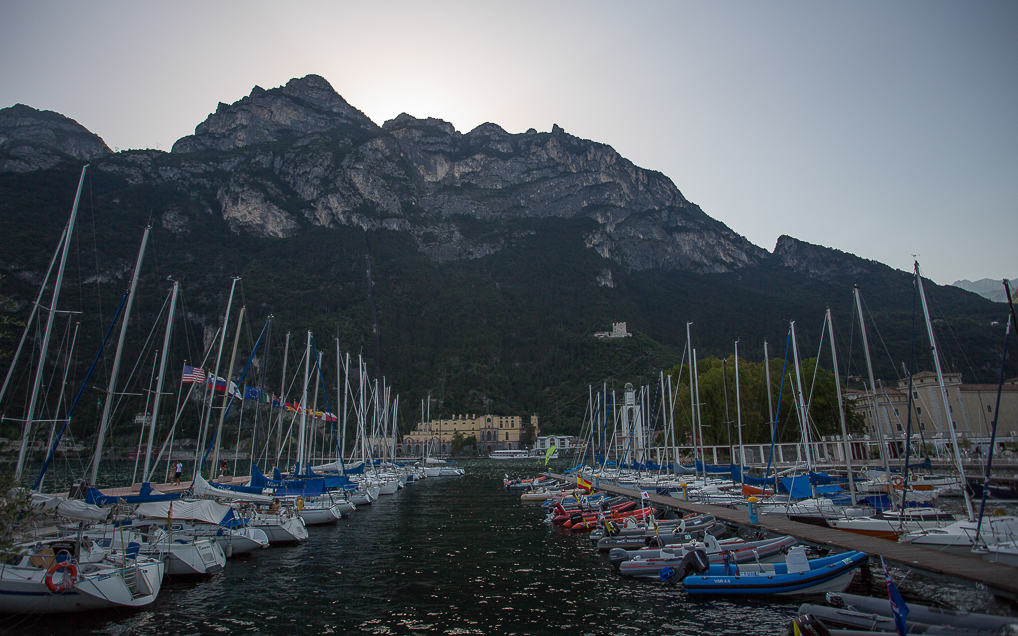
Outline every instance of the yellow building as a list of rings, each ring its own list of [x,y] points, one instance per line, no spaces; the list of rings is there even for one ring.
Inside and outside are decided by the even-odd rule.
[[[945,416],[943,399],[936,374],[927,370],[913,375],[912,396],[912,431],[936,438],[947,438],[951,434],[947,426],[950,421],[959,435],[971,438],[988,437],[991,433],[997,390],[997,385],[963,384],[960,373],[944,373],[949,412]],[[875,406],[870,391],[850,391],[846,393],[846,402],[866,419],[866,431],[872,433],[878,424],[884,437],[901,437],[908,422],[909,383],[907,378],[898,381],[895,387],[880,387]],[[1003,384],[997,434],[1001,441],[1011,442],[1018,433],[1018,378],[1012,378]]]
[[[434,455],[445,455],[450,453],[453,439],[458,432],[465,439],[473,436],[477,441],[478,450],[483,453],[489,453],[493,450],[517,449],[524,448],[523,441],[526,427],[521,416],[460,414],[448,419],[432,420],[428,423],[418,422],[414,430],[403,436],[403,449],[405,456],[423,455],[425,441],[430,440],[430,453]],[[539,432],[537,415],[531,415],[529,425],[533,430],[532,436],[536,438]]]

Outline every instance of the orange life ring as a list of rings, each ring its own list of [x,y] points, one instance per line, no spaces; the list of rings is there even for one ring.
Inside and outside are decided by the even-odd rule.
[[[895,488],[902,488],[904,483],[904,479],[900,476],[894,476],[892,479],[892,483]]]
[[[48,569],[44,578],[44,582],[47,588],[53,593],[62,593],[71,588],[78,579],[78,570],[75,564],[70,561],[63,561],[61,562],[56,562]],[[64,576],[61,584],[57,585],[53,580],[54,573],[62,569],[67,569],[69,576]]]

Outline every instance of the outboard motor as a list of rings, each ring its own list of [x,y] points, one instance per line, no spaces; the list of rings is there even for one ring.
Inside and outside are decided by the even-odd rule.
[[[614,568],[618,569],[622,562],[630,559],[631,557],[629,552],[622,548],[612,548],[609,552],[609,560]]]
[[[677,569],[679,580],[683,579],[687,576],[706,573],[710,564],[706,551],[701,548],[697,548],[686,553]]]

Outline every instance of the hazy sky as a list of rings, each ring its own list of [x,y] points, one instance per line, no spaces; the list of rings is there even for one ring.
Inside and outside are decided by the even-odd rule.
[[[489,120],[514,133],[560,125],[571,134],[607,143],[638,165],[666,173],[691,201],[768,251],[782,233],[909,270],[915,253],[927,275],[938,282],[1018,274],[1018,2],[912,0],[627,2],[574,1],[260,2],[249,1],[93,2],[7,0],[0,5],[0,108],[19,102],[65,114],[101,136],[113,149],[169,148],[223,102],[234,102],[258,85],[268,89],[312,72],[324,76],[344,98],[379,124],[402,112],[445,119],[463,132]]]

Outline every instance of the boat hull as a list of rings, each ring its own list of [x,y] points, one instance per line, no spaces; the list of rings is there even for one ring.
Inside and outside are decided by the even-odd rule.
[[[687,576],[683,581],[687,593],[693,595],[800,595],[842,591],[849,585],[857,570],[868,558],[864,553],[853,552],[817,560],[808,570],[790,573],[782,572],[783,564],[776,564],[769,569],[764,565],[760,571],[753,571],[747,567],[740,571],[740,567],[712,566],[706,574]]]

